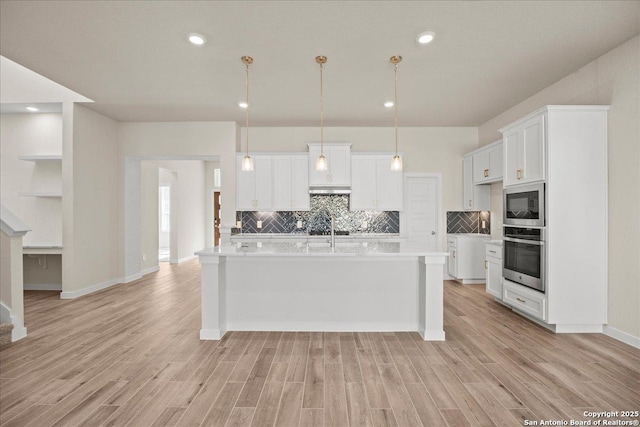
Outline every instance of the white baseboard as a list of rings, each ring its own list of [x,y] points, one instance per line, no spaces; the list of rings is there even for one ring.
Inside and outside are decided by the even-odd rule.
[[[603,333],[608,336],[615,339],[632,346],[640,349],[640,338],[619,330],[615,328],[605,325],[603,328]]]
[[[159,271],[159,266],[155,266],[148,268],[141,271],[142,276]]]
[[[555,332],[560,334],[561,333],[603,333],[603,325],[601,324],[555,324]]]
[[[227,330],[223,329],[201,329],[200,332],[200,340],[219,340],[223,337]]]
[[[124,282],[119,278],[110,280],[85,288],[75,291],[65,291],[61,292],[60,297],[62,299],[73,299],[89,294],[105,289]]]
[[[23,284],[23,289],[26,290],[47,291],[61,291],[62,289],[62,285],[60,284]]]
[[[192,260],[198,257],[197,255],[193,255],[189,256],[177,259],[171,259],[168,261],[172,264],[177,264]]]
[[[121,283],[129,283],[136,280],[140,279],[143,275],[141,273],[137,273],[129,276],[126,276],[122,281],[121,279]]]

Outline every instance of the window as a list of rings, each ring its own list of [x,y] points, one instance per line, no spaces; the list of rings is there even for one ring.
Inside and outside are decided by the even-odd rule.
[[[221,171],[219,168],[215,168],[214,171],[214,187],[216,188],[220,188],[221,182]]]
[[[160,210],[160,225],[161,231],[166,232],[170,232],[170,186],[159,186]]]

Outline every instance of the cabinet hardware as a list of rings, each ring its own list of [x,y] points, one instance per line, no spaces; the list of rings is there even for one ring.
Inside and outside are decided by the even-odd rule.
[[[520,298],[516,297],[516,300],[522,303],[526,303],[526,301]]]
[[[498,252],[491,250],[488,251],[491,253],[497,254],[496,253]]]
[[[489,261],[485,260],[484,265],[485,265],[485,269],[488,269],[488,262]]]
[[[469,207],[473,206],[472,205],[472,201],[470,198],[468,202]]]
[[[484,169],[484,177],[489,177],[489,169]]]
[[[454,249],[453,254],[453,258],[456,258],[456,252]]]
[[[520,180],[523,178],[523,170],[521,169],[517,169],[517,179]]]

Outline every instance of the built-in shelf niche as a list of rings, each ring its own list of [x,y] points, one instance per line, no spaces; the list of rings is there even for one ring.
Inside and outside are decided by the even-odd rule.
[[[26,155],[22,156],[18,157],[19,160],[35,162],[49,162],[62,161],[62,155]]]

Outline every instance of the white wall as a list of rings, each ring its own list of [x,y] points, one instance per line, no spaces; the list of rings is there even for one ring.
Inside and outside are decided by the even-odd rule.
[[[159,196],[158,191],[159,181],[158,166],[157,161],[143,161],[141,164],[141,206],[142,218],[141,222],[142,228],[141,232],[142,242],[142,256],[141,267],[143,271],[158,267],[159,227],[159,219],[158,215],[159,201]]]
[[[62,191],[61,162],[35,162],[17,160],[20,155],[62,154],[62,114],[0,114],[0,202],[31,227],[32,231],[24,235],[24,244],[62,244],[62,204],[60,198],[46,198],[20,197],[17,193],[31,191]]]
[[[562,104],[602,104],[611,105],[608,124],[609,206],[608,212],[609,230],[608,316],[609,326],[630,335],[640,338],[640,222],[637,215],[640,210],[640,35],[623,44],[480,126],[479,131],[480,146],[499,138],[497,129],[545,105]],[[502,210],[492,189],[492,215],[498,209]]]
[[[175,190],[177,190],[177,180],[175,174],[164,168],[159,168],[158,171],[159,181],[159,185],[171,187],[170,194],[170,207],[173,211],[174,207],[171,202],[174,195]],[[159,239],[158,246],[162,248],[170,248],[171,238],[171,231],[177,233],[177,227],[171,227],[171,220],[175,220],[178,216],[171,215],[171,219],[169,225],[170,231],[163,231],[159,230]],[[160,216],[160,206],[158,206],[157,212]],[[177,238],[177,234],[175,235],[174,240]],[[176,245],[175,251],[177,251],[177,247]]]
[[[95,290],[99,287],[118,282],[122,276],[121,263],[121,252],[119,247],[120,215],[120,187],[118,144],[118,124],[114,121],[77,104],[72,106],[72,113],[67,118],[68,104],[65,104],[65,120],[72,120],[71,138],[64,138],[65,165],[63,171],[65,190],[63,200],[64,245],[63,268],[63,297],[75,297],[89,289]]]
[[[442,188],[443,211],[462,209],[462,155],[476,148],[478,143],[477,128],[473,127],[410,127],[399,129],[399,151],[403,153],[403,172],[442,172]],[[252,152],[271,151],[308,151],[307,142],[319,141],[319,127],[251,127]],[[325,142],[336,141],[352,142],[352,152],[394,152],[394,129],[387,127],[325,127]],[[441,230],[446,230],[446,215],[442,214]],[[445,248],[445,235],[441,239],[441,247]],[[244,128],[242,128],[242,139],[244,142]]]

